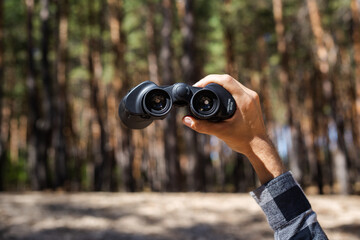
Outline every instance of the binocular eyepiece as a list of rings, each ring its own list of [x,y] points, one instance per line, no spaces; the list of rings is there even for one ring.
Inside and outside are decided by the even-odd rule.
[[[132,129],[141,129],[146,127],[151,124],[153,120],[164,119],[169,113],[173,106],[179,107],[184,106],[188,106],[189,110],[189,114],[198,119],[202,119],[216,122],[230,118],[234,113],[236,109],[236,105],[235,101],[229,92],[220,85],[212,83],[203,88],[193,87],[184,83],[179,83],[169,86],[158,86],[154,83],[150,81],[145,81],[134,88],[123,98],[119,106],[119,115],[124,125]]]

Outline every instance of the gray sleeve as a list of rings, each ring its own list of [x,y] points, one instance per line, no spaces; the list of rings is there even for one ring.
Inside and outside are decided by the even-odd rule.
[[[275,239],[283,240],[288,239],[328,239],[326,235],[323,231],[317,220],[316,213],[311,208],[311,206],[304,193],[299,185],[295,180],[290,172],[286,172],[255,190],[250,193],[263,210],[271,227],[275,233]]]

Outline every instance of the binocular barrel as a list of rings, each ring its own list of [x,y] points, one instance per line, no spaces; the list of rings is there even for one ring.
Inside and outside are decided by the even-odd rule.
[[[188,106],[189,114],[199,119],[214,121],[220,121],[230,118],[234,113],[236,109],[235,101],[229,92],[221,86],[217,84],[210,84],[203,88],[193,87],[183,83],[179,83],[169,86],[157,86],[154,82],[146,81],[133,88],[122,100],[119,107],[119,115],[124,125],[132,129],[141,129],[146,127],[151,124],[153,120],[164,119],[169,113],[174,106],[179,107],[184,106]]]

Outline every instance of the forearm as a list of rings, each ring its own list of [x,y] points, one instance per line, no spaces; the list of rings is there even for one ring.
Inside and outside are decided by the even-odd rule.
[[[256,137],[250,142],[248,150],[243,153],[248,157],[248,158],[257,174],[259,179],[262,184],[266,183],[285,172],[285,169],[279,156],[277,151],[268,136],[261,137]]]

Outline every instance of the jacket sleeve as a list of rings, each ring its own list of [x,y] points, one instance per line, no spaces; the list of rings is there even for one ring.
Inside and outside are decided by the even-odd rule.
[[[250,193],[263,210],[271,227],[274,231],[275,239],[283,240],[288,239],[294,240],[299,239],[305,240],[310,239],[328,239],[317,220],[316,213],[311,208],[311,206],[299,184],[295,180],[290,171],[283,174],[265,184]]]

